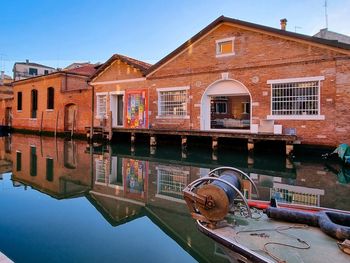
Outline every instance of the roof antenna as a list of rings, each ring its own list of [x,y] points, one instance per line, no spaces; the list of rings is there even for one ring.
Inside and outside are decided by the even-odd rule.
[[[324,6],[325,8],[325,15],[326,29],[328,29],[328,19],[327,4],[327,0],[325,0]]]

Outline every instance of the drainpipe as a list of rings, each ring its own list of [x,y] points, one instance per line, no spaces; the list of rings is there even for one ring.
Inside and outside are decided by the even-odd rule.
[[[91,102],[91,119],[90,136],[90,141],[92,141],[93,135],[94,118],[94,86],[92,85],[88,82],[87,81],[88,87],[89,85],[92,89]]]

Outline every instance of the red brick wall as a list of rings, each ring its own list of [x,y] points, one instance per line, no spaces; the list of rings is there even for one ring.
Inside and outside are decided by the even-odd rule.
[[[14,96],[15,100],[13,110],[13,127],[19,129],[39,130],[42,122],[42,129],[48,131],[54,131],[55,129],[57,116],[58,116],[57,128],[58,132],[64,132],[65,112],[65,106],[69,104],[77,104],[76,125],[76,132],[81,133],[85,133],[85,127],[91,125],[91,99],[92,93],[91,89],[87,84],[87,77],[70,75],[60,75],[56,74],[40,78],[20,82],[14,85]],[[31,119],[31,89],[38,89],[38,102],[37,119]],[[48,110],[47,108],[47,87],[54,87],[54,110]],[[17,111],[17,92],[22,91],[22,111]]]

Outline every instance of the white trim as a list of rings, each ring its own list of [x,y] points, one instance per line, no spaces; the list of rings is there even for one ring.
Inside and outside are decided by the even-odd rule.
[[[46,109],[46,112],[53,112],[55,110],[53,109]]]
[[[125,198],[111,195],[107,194],[100,193],[95,191],[89,191],[90,194],[98,195],[99,196],[106,197],[117,200],[122,201],[123,201],[134,204],[142,206],[146,206],[146,204],[142,202],[137,201],[130,199]]]
[[[325,120],[325,115],[267,115],[267,120]]]
[[[157,119],[190,119],[190,116],[188,115],[183,116],[173,115],[169,116],[171,115],[164,115],[166,116],[161,115],[157,115],[156,118]]]
[[[97,96],[101,96],[108,95],[108,92],[96,92],[95,95]]]
[[[160,194],[157,193],[155,196],[157,198],[158,198],[166,200],[180,203],[185,204],[186,204],[185,200],[176,198],[174,197],[172,197]]]
[[[232,42],[235,40],[235,37],[229,37],[227,38],[219,39],[215,41],[216,43],[217,44],[223,42],[233,41]]]
[[[161,88],[157,88],[156,90],[157,92],[172,91],[185,90],[189,90],[190,88],[190,86],[183,86],[181,87],[175,87]]]
[[[126,79],[120,80],[106,81],[92,82],[89,84],[93,85],[97,85],[114,84],[123,83],[134,82],[138,82],[146,80],[147,79],[143,77],[141,78]]]
[[[108,95],[124,95],[125,93],[125,91],[113,91],[108,93],[110,94]]]
[[[231,37],[227,38],[221,39],[215,41],[216,43],[216,56],[217,58],[230,56],[234,56],[235,54],[235,50],[234,46],[235,47],[234,43],[235,37]],[[228,53],[222,53],[219,51],[220,43],[227,42],[228,42],[231,41],[232,43],[232,52]]]
[[[309,77],[291,78],[281,79],[271,80],[267,80],[267,84],[273,84],[290,83],[299,82],[316,81],[320,81],[325,79],[325,77],[323,76],[315,76],[313,77]]]

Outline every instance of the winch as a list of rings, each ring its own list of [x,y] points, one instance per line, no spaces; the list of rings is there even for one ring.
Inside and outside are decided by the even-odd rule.
[[[243,186],[243,180],[248,181],[253,187],[258,196],[258,191],[256,185],[247,174],[240,170],[232,167],[219,167],[209,172],[208,176],[197,179],[184,189],[184,198],[189,208],[193,218],[207,223],[210,227],[215,228],[220,221],[224,220],[225,217],[235,205],[235,201],[243,203],[246,208],[247,216],[251,217],[251,212],[249,208],[247,200],[243,194],[244,191]]]

